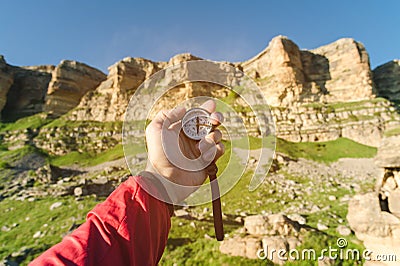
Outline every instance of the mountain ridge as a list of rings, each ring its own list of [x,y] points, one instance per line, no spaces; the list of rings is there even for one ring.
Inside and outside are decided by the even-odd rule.
[[[311,50],[303,50],[287,37],[279,35],[271,40],[268,46],[255,56],[244,62],[229,63],[253,78],[264,94],[272,110],[277,125],[279,137],[292,141],[322,141],[333,140],[343,136],[364,144],[377,146],[384,131],[398,124],[400,119],[395,110],[396,103],[400,98],[400,73],[395,60],[371,70],[367,51],[363,45],[351,38],[344,38]],[[107,75],[89,65],[65,59],[58,66],[18,67],[8,65],[2,56],[0,60],[0,107],[5,121],[45,111],[56,117],[66,115],[69,120],[82,121],[122,121],[129,100],[138,86],[153,74],[166,67],[189,61],[203,59],[189,53],[174,55],[168,62],[154,62],[148,59],[127,57],[109,66]],[[168,101],[172,106],[190,95],[202,95],[220,98],[228,97],[228,92],[218,87],[201,84],[190,85],[177,86],[176,95]],[[243,112],[242,117],[250,128],[252,114]],[[389,101],[374,99],[382,96]],[[234,104],[241,105],[240,101],[235,100]]]

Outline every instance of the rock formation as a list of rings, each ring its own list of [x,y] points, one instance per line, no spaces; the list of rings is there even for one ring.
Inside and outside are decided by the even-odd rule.
[[[374,98],[375,89],[373,83],[368,54],[362,44],[350,38],[344,38],[330,44],[323,46],[311,51],[313,53],[321,56],[327,59],[328,63],[328,73],[324,73],[323,80],[328,74],[329,76],[324,85],[327,92],[326,99],[329,102],[338,102],[359,101]],[[316,67],[314,65],[310,67]]]
[[[52,71],[52,78],[48,86],[45,106],[44,107],[44,111],[53,113],[54,115],[59,116],[66,113],[78,105],[81,99],[87,92],[95,89],[107,76],[100,71],[82,63],[74,61],[64,60]]]
[[[376,158],[376,164],[380,167],[384,169],[383,175],[378,177],[376,183],[376,191],[361,195],[356,195],[349,203],[348,213],[347,217],[349,224],[359,239],[362,240],[366,248],[373,252],[373,255],[394,255],[400,258],[400,156],[399,152],[400,142],[400,135],[395,135],[383,139]],[[378,265],[397,265],[396,262],[383,262]]]
[[[160,69],[159,64],[152,62],[152,61],[140,58],[133,58],[127,57],[108,68],[109,72],[107,79],[98,86],[95,91],[90,92],[83,97],[78,107],[71,115],[71,119],[76,120],[114,121],[118,120],[122,120],[125,111],[130,98],[133,94],[138,86],[147,78]]]
[[[359,101],[373,98],[374,90],[368,55],[363,45],[351,39],[346,38],[310,51],[300,50],[297,45],[285,37],[279,36],[274,38],[266,49],[252,59],[241,64],[245,73],[254,78],[265,93],[271,106],[287,106],[302,102],[336,102]]]
[[[389,102],[379,99],[375,100],[375,90],[368,55],[363,45],[351,39],[341,39],[331,44],[310,51],[300,50],[298,46],[286,37],[278,36],[273,39],[265,50],[253,58],[235,65],[255,80],[265,95],[274,115],[278,136],[291,141],[325,141],[346,137],[367,145],[378,146],[384,130],[392,125],[400,122],[400,118]],[[149,76],[164,67],[201,58],[188,54],[173,56],[168,62],[153,62],[139,58],[126,58],[110,67],[108,78],[94,91],[84,96],[79,105],[70,115],[71,120],[85,120],[108,121],[123,120],[123,115],[130,98],[138,86]],[[190,83],[179,85],[161,98],[154,108],[156,110],[173,106],[192,96],[201,95],[223,99],[230,93],[225,89],[212,83]],[[254,114],[244,111],[241,115],[250,132],[257,132],[252,121]],[[240,98],[233,103],[240,106]],[[183,66],[182,71],[186,71]]]
[[[6,103],[7,98],[7,94],[13,82],[13,75],[10,73],[6,63],[3,56],[0,56],[0,110],[2,110]]]
[[[242,237],[238,235],[225,239],[220,246],[220,252],[234,256],[240,256],[255,259],[268,259],[278,264],[284,264],[285,260],[280,260],[276,254],[281,249],[288,251],[295,248],[301,244],[301,240],[299,237],[299,232],[307,230],[298,223],[281,214],[273,214],[268,216],[256,215],[246,217],[244,221],[244,228],[239,232],[246,235]]]
[[[11,120],[41,112],[42,110],[44,99],[46,95],[49,82],[51,78],[51,72],[54,67],[52,66],[42,66],[18,67],[7,65],[6,68],[12,76],[13,82],[6,96],[6,103],[2,109],[2,118],[6,120]]]
[[[7,64],[2,56],[0,59],[0,109],[2,112],[3,120],[12,121],[21,117],[27,116],[45,111],[58,116],[67,112],[77,106],[84,94],[91,90],[95,89],[106,76],[100,71],[79,62],[64,60],[56,67],[50,65],[18,67]]]
[[[400,60],[393,60],[376,68],[373,70],[374,78],[375,83],[377,87],[377,95],[386,98],[392,101],[400,101]]]
[[[377,87],[377,95],[396,101],[399,90],[399,64],[396,60],[375,69],[373,75],[370,69],[369,58],[363,45],[349,38],[345,38],[313,50],[302,50],[293,42],[286,37],[278,36],[273,38],[266,49],[248,61],[232,64],[255,80],[267,99],[275,119],[277,136],[290,141],[325,141],[346,137],[367,145],[378,146],[384,131],[392,126],[400,123],[400,117],[390,102],[375,98],[374,76]],[[190,54],[181,54],[173,57],[167,62],[154,62],[141,58],[126,58],[109,67],[109,72],[106,78],[101,72],[83,64],[72,61],[63,61],[58,67],[31,67],[19,68],[7,65],[3,59],[0,64],[0,107],[5,104],[2,114],[6,120],[17,114],[18,117],[44,111],[52,113],[58,116],[72,110],[68,115],[68,120],[81,121],[122,121],[129,101],[139,85],[150,76],[163,68],[184,62],[202,59]],[[226,88],[205,82],[179,84],[162,97],[153,109],[153,113],[159,109],[171,107],[193,96],[203,95],[231,101],[252,134],[257,135],[258,130],[254,126],[254,115],[243,107],[244,102],[240,97],[233,99]],[[142,114],[139,119],[145,119],[148,114]],[[183,63],[182,72],[187,71]]]

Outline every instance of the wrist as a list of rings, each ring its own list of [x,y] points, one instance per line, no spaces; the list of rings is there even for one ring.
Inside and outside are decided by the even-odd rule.
[[[164,202],[167,206],[169,210],[171,217],[174,213],[174,204],[173,206],[174,201],[168,193],[167,189],[165,187],[156,174],[146,170],[144,171],[143,171],[138,174],[139,178],[136,179],[136,182],[151,196],[155,198],[160,201]]]

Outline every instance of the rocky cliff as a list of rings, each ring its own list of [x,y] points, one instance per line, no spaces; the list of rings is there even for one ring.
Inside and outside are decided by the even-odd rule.
[[[293,42],[286,37],[278,36],[273,38],[266,49],[248,61],[233,64],[254,79],[265,95],[271,107],[276,121],[278,137],[293,141],[323,141],[346,137],[368,145],[377,146],[384,131],[399,123],[400,117],[390,101],[396,101],[399,97],[399,64],[396,60],[377,68],[371,72],[368,53],[362,44],[352,39],[345,38],[313,50],[302,50]],[[202,59],[190,54],[183,54],[172,57],[168,62],[154,62],[141,58],[126,58],[109,67],[107,77],[99,71],[88,66],[74,61],[63,61],[57,67],[27,68],[19,68],[7,65],[2,59],[0,63],[0,106],[4,105],[2,113],[5,120],[16,114],[20,116],[44,111],[52,113],[58,116],[72,110],[67,116],[67,120],[82,121],[122,121],[128,102],[138,86],[147,78],[161,69],[187,61]],[[170,106],[196,95],[205,95],[219,98],[224,101],[228,101],[236,107],[251,132],[256,132],[252,121],[255,116],[244,107],[240,97],[232,97],[226,88],[208,83],[188,83],[179,85],[158,101],[155,108]],[[375,99],[378,95],[390,100]]]
[[[377,99],[368,53],[362,44],[348,38],[339,40],[311,51],[302,50],[287,37],[279,36],[273,39],[265,50],[253,58],[235,65],[255,80],[263,92],[272,108],[276,123],[278,136],[291,141],[323,141],[346,137],[368,145],[377,146],[384,130],[400,122],[398,114],[388,101]],[[127,58],[110,67],[107,79],[93,93],[87,94],[69,118],[73,120],[85,120],[108,121],[123,120],[123,115],[129,100],[135,89],[146,78],[161,68],[188,61],[201,59],[189,54],[174,56],[169,62],[153,62],[142,59]],[[172,91],[173,97],[166,96],[159,101],[172,106],[192,96],[200,94],[224,99],[228,94],[222,87],[208,84],[182,84]],[[242,112],[241,115],[250,131],[254,132],[251,113]],[[397,72],[389,72],[390,76],[395,80]],[[234,104],[238,105],[241,101],[237,100]]]
[[[386,98],[392,101],[400,102],[400,60],[393,60],[374,69],[373,73],[374,75],[374,80],[377,87],[377,95]]]
[[[2,110],[2,119],[6,121],[11,121],[19,118],[41,112],[48,85],[51,78],[51,71],[55,68],[52,66],[43,66],[19,67],[11,66],[5,63],[5,69],[12,81],[11,86],[7,89],[2,90],[5,95],[1,101],[6,102]]]
[[[52,71],[52,78],[48,86],[44,109],[45,112],[51,112],[57,116],[64,114],[78,105],[81,99],[86,93],[95,89],[106,77],[106,75],[100,71],[84,64],[74,61],[64,60]]]
[[[252,59],[241,64],[245,72],[257,81],[260,87],[264,90],[269,102],[273,106],[288,106],[304,102],[341,102],[366,100],[374,97],[374,89],[371,70],[370,71],[369,57],[363,45],[351,39],[346,38],[310,51],[299,49],[297,45],[285,37],[279,36],[274,38],[266,49]]]
[[[18,67],[7,64],[2,56],[0,58],[0,109],[2,112],[2,119],[5,121],[12,121],[19,118],[42,112],[49,112],[56,116],[62,115],[77,106],[84,94],[91,90],[95,89],[106,76],[100,71],[81,63],[74,61],[64,60],[56,67],[51,65]]]
[[[10,72],[5,61],[3,56],[0,56],[0,110],[2,110],[6,103],[7,95],[8,92],[14,80],[13,81],[13,76]]]

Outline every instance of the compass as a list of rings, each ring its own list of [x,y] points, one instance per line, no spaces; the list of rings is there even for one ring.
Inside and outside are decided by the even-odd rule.
[[[204,109],[200,108],[192,108],[186,112],[182,120],[182,126],[184,134],[188,137],[194,140],[199,140],[203,138],[211,132],[215,128],[211,122],[210,113]],[[214,161],[205,168],[207,175],[209,176],[211,188],[214,224],[215,233],[218,241],[222,241],[224,239],[224,235],[221,206],[219,185],[218,184],[217,175],[218,169]]]
[[[193,108],[188,110],[182,119],[182,125],[183,131],[186,136],[194,140],[199,140],[203,138],[207,135],[213,130],[213,126],[210,120],[210,113],[204,109],[200,108]]]

